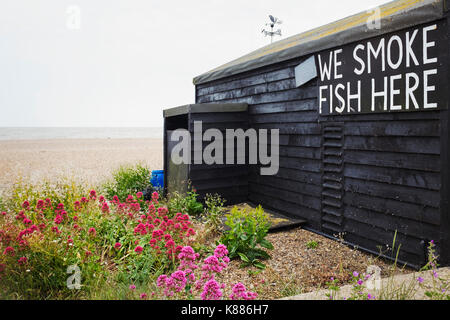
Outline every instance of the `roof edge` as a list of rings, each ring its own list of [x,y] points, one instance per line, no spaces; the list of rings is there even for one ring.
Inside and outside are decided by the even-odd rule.
[[[301,57],[324,50],[344,45],[352,42],[359,41],[404,29],[412,26],[429,22],[440,19],[444,16],[444,0],[411,0],[409,1],[396,1],[390,2],[382,6],[384,8],[402,3],[404,5],[392,14],[387,14],[381,18],[382,29],[369,29],[366,23],[367,19],[344,29],[339,30],[339,25],[346,22],[351,25],[352,19],[367,15],[366,11],[311,30],[279,41],[275,43],[252,52],[244,56],[194,78],[193,83],[197,85],[217,80],[266,66]],[[245,61],[245,57],[255,55],[258,57]],[[266,53],[258,56],[261,51]],[[243,63],[238,61],[243,59]],[[308,37],[306,39],[300,36]],[[285,44],[277,49],[283,43]],[[294,39],[289,42],[290,38]]]
[[[248,107],[247,103],[219,103],[215,104],[190,104],[163,110],[163,117],[166,118],[191,113],[218,113],[239,112],[243,112],[247,111]]]

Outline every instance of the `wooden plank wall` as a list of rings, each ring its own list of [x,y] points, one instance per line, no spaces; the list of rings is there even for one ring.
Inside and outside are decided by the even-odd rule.
[[[196,103],[248,103],[249,123],[250,127],[257,129],[280,129],[280,170],[276,176],[260,176],[260,167],[256,165],[250,166],[248,181],[249,200],[288,215],[305,218],[316,228],[320,228],[321,192],[321,166],[320,159],[321,135],[316,106],[317,89],[315,80],[299,88],[295,88],[294,67],[300,63],[301,59],[296,60],[245,73],[240,75],[196,86]]]
[[[200,200],[203,200],[207,193],[212,194],[216,193],[221,195],[227,200],[227,204],[234,204],[246,201],[248,197],[248,165],[226,165],[225,161],[226,151],[226,138],[223,142],[224,150],[223,148],[224,165],[217,164],[213,165],[199,164],[190,164],[189,175],[192,185],[197,191]],[[225,129],[236,129],[241,128],[245,131],[248,127],[247,112],[230,112],[220,113],[195,113],[189,114],[189,129],[192,139],[195,139],[194,134],[194,121],[201,121],[203,134],[207,130],[211,128],[220,129],[225,139]],[[201,152],[211,142],[202,142],[202,150],[196,150],[194,145],[192,151],[192,162],[196,152]]]
[[[196,103],[248,103],[249,127],[256,128],[280,129],[280,170],[276,176],[260,176],[258,166],[250,166],[248,178],[248,200],[288,215],[305,218],[310,229],[332,235],[338,232],[322,229],[322,132],[321,123],[325,121],[344,122],[343,169],[343,219],[340,230],[345,233],[345,240],[373,252],[386,251],[386,245],[391,246],[395,231],[397,231],[397,246],[401,245],[399,259],[418,266],[425,261],[425,250],[426,242],[437,237],[440,231],[441,172],[440,153],[441,148],[440,133],[440,112],[394,113],[325,117],[319,117],[317,107],[317,88],[315,79],[300,88],[295,88],[294,69],[303,59],[296,59],[196,86]],[[393,253],[385,252],[388,256]]]
[[[344,146],[344,225],[345,239],[374,251],[386,251],[386,244],[391,248],[394,235],[397,230],[397,247],[401,245],[399,259],[418,265],[425,263],[427,242],[438,238],[440,221],[440,190],[441,186],[440,159],[440,127],[439,112],[419,112],[417,113],[407,113],[347,116],[338,119],[345,121],[344,132],[345,141]],[[388,256],[396,253],[387,251]]]

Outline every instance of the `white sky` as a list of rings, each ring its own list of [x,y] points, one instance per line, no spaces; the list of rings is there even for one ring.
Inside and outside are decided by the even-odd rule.
[[[269,13],[283,20],[281,27],[284,38],[368,9],[386,2],[386,0],[251,0],[159,0],[0,0],[0,126],[141,126],[162,127],[162,109],[194,102],[194,87],[191,81],[194,77],[270,43],[270,38],[262,36],[261,31],[268,20]],[[72,14],[66,10],[75,4],[81,11],[80,29],[73,30],[66,26]]]

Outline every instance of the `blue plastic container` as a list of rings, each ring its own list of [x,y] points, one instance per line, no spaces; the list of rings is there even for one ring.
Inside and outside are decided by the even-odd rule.
[[[164,170],[152,170],[151,175],[150,183],[152,184],[153,188],[158,189],[163,189],[164,185]]]

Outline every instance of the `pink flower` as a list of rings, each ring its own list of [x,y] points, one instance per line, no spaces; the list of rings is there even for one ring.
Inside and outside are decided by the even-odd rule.
[[[171,276],[173,284],[173,287],[177,293],[181,291],[185,288],[187,281],[185,273],[182,271],[178,270],[171,274]]]
[[[157,280],[157,286],[159,287],[163,287],[164,289],[164,294],[168,297],[170,297],[174,295],[174,293],[180,292],[184,290],[186,286],[187,282],[186,273],[180,270],[177,270],[168,277],[169,276],[163,275],[159,276]]]
[[[230,299],[235,300],[243,299],[244,300],[254,300],[257,296],[257,294],[253,292],[248,291],[242,283],[238,283],[233,286],[232,293],[230,296]]]
[[[57,228],[59,227],[55,226],[51,228],[52,231],[59,234],[60,233],[62,232]]]
[[[222,297],[223,293],[220,289],[220,285],[213,279],[212,279],[207,282],[206,283],[201,294],[201,299],[204,300],[218,300]]]
[[[130,291],[131,290],[135,290],[136,288],[137,287],[133,284],[129,286]]]
[[[156,191],[152,193],[152,200],[156,202],[159,198],[159,196],[158,191],[157,193]]]
[[[25,257],[21,257],[20,259],[19,257],[18,263],[21,265],[23,265],[27,263],[27,258]]]
[[[137,246],[134,250],[137,254],[141,254],[143,250],[143,247],[139,246]]]
[[[87,256],[88,257],[92,255],[92,252],[88,250],[85,252],[86,257]]]
[[[9,245],[8,247],[6,247],[3,253],[5,255],[9,255],[14,256],[15,252],[14,248],[10,247]]]
[[[41,209],[43,208],[45,204],[43,200],[38,200],[37,203],[36,207],[37,209]]]
[[[90,227],[88,231],[89,233],[90,234],[94,236],[96,235],[96,229],[92,227],[91,228]]]
[[[135,235],[139,233],[139,234],[144,235],[148,234],[147,233],[147,230],[144,224],[140,223],[141,224],[138,224],[134,230],[134,233]]]
[[[165,247],[169,248],[173,248],[175,246],[175,242],[173,240],[169,240],[168,242],[167,240]]]
[[[118,242],[114,245],[115,249],[118,249],[122,246],[121,243]]]
[[[108,202],[104,202],[101,209],[103,213],[109,213],[110,209],[108,204],[106,203]]]
[[[7,213],[3,211],[3,212],[0,213],[4,216],[6,216]]]
[[[136,196],[138,199],[142,197],[143,195],[143,193],[141,192],[137,192]]]
[[[141,299],[146,299],[147,298],[147,294],[146,293],[142,293],[140,296]]]
[[[22,207],[25,209],[29,208],[30,205],[29,200],[28,202],[27,200],[23,202]]]
[[[190,246],[186,246],[181,249],[181,251],[178,255],[178,259],[180,259],[180,266],[177,268],[180,270],[192,269],[193,270],[197,269],[199,267],[195,264],[195,260],[199,257],[199,254],[195,253],[194,249]]]
[[[63,221],[63,217],[61,215],[57,215],[54,220],[55,223],[57,224],[61,224]]]
[[[167,241],[172,240],[172,236],[169,234],[165,234],[164,237],[165,241]]]
[[[96,199],[96,191],[95,190],[91,190],[90,193],[90,198],[92,199]]]
[[[160,275],[157,280],[157,286],[160,287],[164,286],[166,283],[167,275],[163,275],[165,274],[161,275]]]

